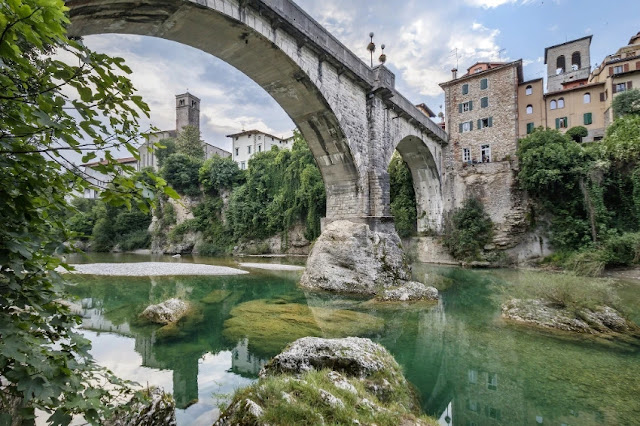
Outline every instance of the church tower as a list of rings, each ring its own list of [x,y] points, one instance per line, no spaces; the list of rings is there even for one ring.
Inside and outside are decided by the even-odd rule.
[[[591,70],[590,57],[590,47],[592,35],[546,48],[545,51],[545,63],[547,66],[547,92],[555,92],[565,89],[565,86],[571,87],[577,81],[581,81],[585,83],[589,76]]]
[[[188,92],[184,93],[185,94],[176,95],[176,132],[179,133],[182,129],[184,127],[188,125],[196,127],[199,131],[199,126],[200,122],[199,118],[200,108],[200,99],[192,95]]]

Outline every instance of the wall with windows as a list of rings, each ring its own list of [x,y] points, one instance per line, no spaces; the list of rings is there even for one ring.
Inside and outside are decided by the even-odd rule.
[[[518,87],[518,137],[522,138],[539,126],[546,127],[545,117],[544,86],[543,79],[538,79],[521,83]]]
[[[281,149],[291,149],[293,142],[293,138],[282,139],[266,133],[258,131],[249,131],[227,136],[232,139],[232,158],[238,165],[242,169],[248,169],[249,165],[249,159],[255,154],[261,152],[270,150],[273,146],[277,146]]]
[[[606,107],[606,103],[601,95],[604,90],[604,84],[600,83],[596,83],[554,93],[550,93],[545,96],[547,107],[547,115],[546,120],[548,128],[557,129],[563,132],[572,127],[579,126],[585,127],[589,132],[588,136],[582,139],[586,142],[601,139],[604,135],[605,123],[604,116]]]

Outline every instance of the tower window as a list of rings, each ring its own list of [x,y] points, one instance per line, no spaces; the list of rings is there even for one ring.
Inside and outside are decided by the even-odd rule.
[[[192,100],[191,106],[194,107],[196,106],[196,101],[194,100]]]
[[[573,70],[577,70],[581,68],[581,57],[580,52],[577,51],[572,54],[572,68]]]
[[[180,106],[184,106],[185,104],[185,103],[184,99],[180,99],[182,100],[179,100],[179,104]]]
[[[556,72],[556,74],[561,74],[565,72],[566,67],[565,63],[565,59],[564,55],[560,55],[557,59]]]

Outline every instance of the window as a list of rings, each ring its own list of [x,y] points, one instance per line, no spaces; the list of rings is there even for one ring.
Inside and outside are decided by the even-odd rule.
[[[590,93],[585,93],[583,96],[583,103],[585,104],[589,104],[591,101],[591,97]]]
[[[247,146],[247,153],[250,154],[251,154],[251,146]]]
[[[553,110],[557,109],[557,102],[554,100],[553,99],[550,103],[550,109]]]
[[[183,100],[182,98],[179,102],[180,107],[181,106],[184,106],[185,104],[184,98]]]
[[[482,67],[477,67],[474,71],[474,73],[478,73],[483,71]]]
[[[468,121],[470,122],[464,122],[459,124],[459,132],[462,133],[467,132],[472,130],[472,122]]]
[[[530,85],[528,85],[525,90],[525,94],[527,95],[531,95],[532,93],[532,86]]]
[[[246,168],[245,162],[243,160],[240,164],[240,168],[243,170],[247,169]]]
[[[483,163],[490,162],[491,162],[491,150],[490,145],[482,145],[481,148],[481,159]]]
[[[235,148],[235,155],[238,156],[239,154],[239,148]]]
[[[526,106],[526,114],[532,114],[533,112],[533,106],[529,104],[529,105]]]
[[[562,98],[558,99],[558,101],[557,105],[558,109],[564,108],[565,104],[564,105],[564,100],[565,99]]]
[[[480,129],[488,127],[492,127],[492,117],[488,117],[488,118],[479,119],[477,122],[477,126],[479,130]]]
[[[467,400],[467,409],[470,411],[474,412],[478,412],[479,410],[478,404],[477,401],[469,400]]]
[[[585,113],[583,116],[584,121],[584,125],[591,125],[592,123],[592,113]]]
[[[260,144],[256,147],[258,148],[257,151],[260,152],[262,151],[262,147]]]
[[[477,382],[478,373],[477,370],[469,369],[468,372],[468,379],[469,383],[476,384]]]
[[[258,135],[258,140],[261,140],[261,135]]]
[[[488,373],[487,384],[487,389],[492,390],[497,390],[498,381],[497,377],[497,373]]]
[[[463,103],[459,104],[459,111],[460,113],[465,112],[472,111],[472,101],[470,101]]]
[[[567,117],[559,117],[561,118],[556,118],[555,123],[556,121],[556,129],[560,129],[567,128],[568,126],[568,121]]]
[[[487,89],[488,87],[488,80],[489,79],[485,78],[480,81],[480,89],[483,90]]]
[[[627,87],[626,83],[618,83],[614,85],[614,93],[622,92],[626,91]]]
[[[468,84],[464,84],[462,87],[462,94],[464,95],[468,94]]]
[[[534,124],[535,123],[527,123],[526,128],[526,132],[527,134],[531,134],[534,130],[535,129]]]
[[[481,108],[485,108],[488,107],[488,97],[485,97],[481,98]]]
[[[556,63],[556,74],[561,74],[565,72],[565,59],[564,55],[560,55],[557,59]]]
[[[623,66],[621,65],[617,66],[614,66],[613,69],[613,74],[618,74],[623,72]]]
[[[577,70],[581,68],[581,57],[580,52],[577,51],[572,54],[572,68],[573,70]]]
[[[196,106],[196,101],[194,100],[192,100],[191,106],[194,107]]]

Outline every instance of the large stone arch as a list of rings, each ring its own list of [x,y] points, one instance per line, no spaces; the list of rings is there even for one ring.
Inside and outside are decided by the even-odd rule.
[[[266,90],[285,111],[300,130],[314,155],[324,180],[327,194],[327,217],[356,217],[362,214],[366,201],[362,198],[362,171],[358,169],[358,162],[356,144],[360,142],[354,134],[366,134],[366,111],[364,107],[359,111],[348,98],[338,95],[355,92],[351,86],[358,84],[344,76],[335,68],[318,58],[294,37],[278,28],[278,23],[245,6],[246,1],[220,0],[153,0],[69,0],[65,3],[70,9],[71,25],[69,33],[76,36],[110,33],[146,35],[172,40],[204,51],[217,57],[238,69]]]

